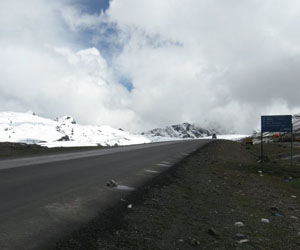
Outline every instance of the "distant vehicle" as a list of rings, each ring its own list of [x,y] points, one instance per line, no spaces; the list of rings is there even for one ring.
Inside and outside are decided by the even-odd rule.
[[[281,135],[278,133],[274,133],[272,136],[273,142],[279,142],[281,139]]]
[[[217,139],[217,136],[214,132],[212,135],[212,139]]]
[[[253,145],[253,138],[251,137],[247,137],[245,140],[245,144],[248,145]]]

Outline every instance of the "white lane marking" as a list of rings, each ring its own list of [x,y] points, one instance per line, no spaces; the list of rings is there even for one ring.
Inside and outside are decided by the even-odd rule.
[[[172,166],[169,164],[158,163],[157,165],[156,163],[157,166],[170,167]]]
[[[135,190],[135,188],[123,185],[118,185],[114,188],[117,189],[129,191],[131,191]]]
[[[159,173],[159,171],[152,170],[146,169],[145,170],[146,172],[153,173]]]

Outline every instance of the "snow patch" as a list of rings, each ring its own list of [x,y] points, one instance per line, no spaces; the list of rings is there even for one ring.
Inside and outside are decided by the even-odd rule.
[[[161,129],[152,130],[142,135],[132,134],[120,129],[116,129],[106,126],[81,125],[76,123],[76,121],[72,116],[68,115],[61,118],[51,119],[44,118],[37,115],[34,112],[30,111],[26,113],[10,112],[0,112],[0,142],[11,142],[33,144],[37,144],[48,147],[70,147],[93,146],[121,146],[154,142],[173,141],[187,139],[211,139],[211,134],[215,131],[200,128],[194,125],[186,123],[179,125],[175,125]],[[249,136],[247,135],[217,135],[217,139],[238,140]]]
[[[112,128],[108,126],[101,126],[79,125],[72,116],[65,116],[62,118],[57,118],[53,120],[40,117],[31,112],[27,113],[7,112],[0,112],[0,141],[5,142],[12,142],[32,144],[37,144],[48,147],[66,147],[89,146],[109,146],[141,144],[152,142],[144,136],[131,134],[127,132]]]

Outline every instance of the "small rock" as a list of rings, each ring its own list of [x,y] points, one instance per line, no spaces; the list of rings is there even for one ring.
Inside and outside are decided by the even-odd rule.
[[[130,210],[132,208],[132,204],[130,204],[127,206]]]
[[[218,185],[214,186],[217,188],[220,188],[220,186]]]
[[[207,232],[208,232],[208,234],[215,236],[217,236],[218,235],[217,231],[213,228],[209,228]]]
[[[294,178],[292,177],[288,177],[289,180],[292,180]]]
[[[235,222],[234,226],[239,227],[244,227],[244,223],[242,222]]]
[[[298,217],[294,216],[290,216],[291,220],[292,219],[298,220]]]
[[[296,199],[297,197],[298,196],[292,195],[291,194],[291,198]]]
[[[249,242],[249,240],[247,239],[242,239],[237,242],[240,244],[241,244]]]
[[[260,177],[263,177],[263,174],[260,174]]]
[[[256,171],[260,174],[264,173],[260,170]]]
[[[112,179],[108,182],[107,183],[106,185],[110,187],[114,187],[118,186],[118,183]]]
[[[211,182],[211,180],[208,180],[208,182]]]
[[[197,239],[193,238],[192,240],[191,238],[190,244],[193,246],[199,246],[200,244],[200,243]]]
[[[261,222],[269,224],[270,223],[269,219],[263,218],[262,217]]]
[[[243,239],[245,237],[244,234],[240,233],[237,233],[235,236],[236,239]]]
[[[185,241],[182,239],[178,239],[178,242],[183,243]]]
[[[279,209],[275,206],[273,206],[269,208],[273,211],[279,211]]]

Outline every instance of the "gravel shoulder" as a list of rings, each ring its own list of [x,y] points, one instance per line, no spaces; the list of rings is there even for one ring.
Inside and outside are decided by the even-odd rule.
[[[263,164],[257,163],[259,147],[255,146],[248,148],[241,143],[218,140],[207,145],[146,185],[120,201],[118,205],[101,214],[91,222],[58,243],[51,249],[60,250],[72,249],[123,250],[146,249],[250,249],[300,249],[300,167],[297,162],[293,167],[289,166],[289,162],[280,160],[278,153],[288,154],[288,148],[276,145],[267,146],[266,151],[269,155],[269,161]]]

